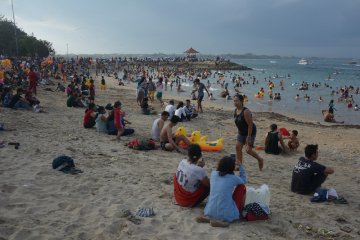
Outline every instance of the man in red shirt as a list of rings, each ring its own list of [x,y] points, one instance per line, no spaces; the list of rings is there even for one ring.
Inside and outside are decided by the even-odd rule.
[[[36,95],[37,78],[38,78],[35,72],[34,71],[34,67],[33,65],[30,69],[29,73],[28,74],[29,84],[28,91],[29,91],[35,94]]]

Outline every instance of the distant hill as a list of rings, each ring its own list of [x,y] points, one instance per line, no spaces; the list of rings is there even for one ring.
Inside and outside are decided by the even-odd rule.
[[[43,40],[38,39],[32,35],[29,35],[22,30],[16,26],[16,30],[18,42],[18,56],[37,57],[48,57],[49,53],[54,51],[50,42]],[[7,56],[16,56],[16,44],[14,32],[14,23],[0,15],[0,54]]]
[[[145,58],[145,57],[157,59],[155,58],[165,58],[167,57],[172,58],[179,57],[183,57],[186,55],[184,54],[166,54],[162,53],[146,54],[123,54],[113,53],[111,54],[79,54],[77,55],[73,54],[69,54],[69,57],[73,57],[77,56],[84,57],[103,58],[122,57],[132,57]],[[217,57],[219,57],[227,59],[272,59],[291,58],[295,58],[293,57],[284,57],[277,55],[257,55],[250,53],[246,53],[248,54],[217,54],[219,55],[211,54],[198,54],[199,59],[200,58],[210,58],[214,59]],[[66,54],[61,54],[57,56],[61,56],[66,57]]]

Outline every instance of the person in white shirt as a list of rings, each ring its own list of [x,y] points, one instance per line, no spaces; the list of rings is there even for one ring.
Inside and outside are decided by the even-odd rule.
[[[194,207],[198,205],[209,195],[210,181],[206,174],[204,167],[205,163],[202,158],[202,154],[200,146],[196,144],[193,144],[188,147],[188,158],[182,160],[179,164],[175,175],[173,180],[174,186],[174,196],[176,201],[180,206],[187,207]]]
[[[169,116],[169,113],[167,111],[163,111],[160,118],[157,118],[153,123],[151,132],[153,140],[159,141],[160,139],[160,133],[163,127]]]
[[[108,131],[106,125],[107,121],[106,112],[105,108],[103,106],[99,106],[98,109],[98,114],[95,120],[96,124],[96,128],[98,132],[107,133],[108,133]]]
[[[176,108],[175,108],[174,104],[174,100],[170,100],[168,105],[165,107],[165,112],[166,110],[169,114],[169,118],[170,120],[175,113]]]
[[[184,107],[184,103],[181,101],[180,101],[177,106],[177,108],[175,112],[175,115],[179,117],[181,120],[179,121],[186,121],[187,117],[186,119],[186,113]]]

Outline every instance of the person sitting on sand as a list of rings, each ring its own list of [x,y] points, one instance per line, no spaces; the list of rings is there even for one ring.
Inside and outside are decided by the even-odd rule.
[[[152,114],[156,114],[156,110],[155,112],[154,110],[150,105],[149,107],[148,101],[148,97],[144,97],[142,102],[140,106],[143,114],[148,115]]]
[[[358,104],[355,104],[354,109],[356,111],[360,110],[359,109]]]
[[[322,110],[322,113],[324,117],[324,122],[339,123],[344,123],[344,121],[336,121],[334,117],[334,114],[329,112],[330,111],[324,110]]]
[[[166,110],[169,114],[169,115],[170,120],[175,113],[176,109],[174,105],[175,103],[173,99],[172,98],[169,102],[169,103],[165,108],[165,112]]]
[[[40,104],[40,102],[37,98],[33,96],[31,91],[27,91],[25,95],[25,99],[29,102],[30,106],[32,106]]]
[[[7,107],[15,109],[19,109],[18,108],[30,110],[31,108],[30,103],[25,99],[21,96],[23,92],[22,88],[18,88],[17,91],[18,92],[14,95],[12,97]]]
[[[229,226],[229,223],[234,221],[240,219],[245,201],[246,189],[245,185],[247,181],[246,178],[246,173],[242,164],[239,167],[240,176],[234,175],[235,165],[235,158],[224,156],[219,162],[216,170],[212,171],[210,178],[210,194],[206,206],[204,210],[204,214],[196,219],[197,222],[210,223],[214,227],[225,227]]]
[[[160,133],[166,121],[168,120],[169,114],[167,111],[163,111],[161,114],[161,117],[154,120],[152,127],[151,134],[153,139],[157,141],[161,140],[160,139]]]
[[[67,107],[85,107],[81,100],[81,97],[78,97],[78,95],[76,91],[72,91],[68,97],[67,102]]]
[[[117,134],[116,132],[117,138],[115,139],[120,140],[121,135],[122,136],[125,136],[130,135],[134,133],[134,129],[129,128],[125,128],[125,123],[130,124],[132,123],[124,119],[124,113],[121,112],[121,105],[122,105],[120,101],[116,101],[113,106],[114,110],[113,111],[114,119],[114,123],[116,130],[117,128]]]
[[[269,154],[273,154],[277,155],[281,153],[282,152],[286,152],[286,148],[283,139],[282,134],[278,131],[277,126],[276,124],[271,124],[270,127],[271,132],[268,132],[265,141],[265,152]],[[279,143],[280,141],[281,147],[280,147],[278,143]]]
[[[58,83],[57,88],[56,87],[55,91],[65,92],[66,88],[60,83]]]
[[[187,120],[185,108],[184,110],[184,103],[181,101],[180,101],[177,106],[175,113],[175,115],[179,117],[180,118],[180,122],[186,121]]]
[[[202,159],[202,154],[200,146],[196,144],[193,144],[188,147],[188,158],[181,161],[178,166],[176,174],[173,179],[174,191],[174,196],[177,204],[183,207],[195,207],[199,205],[209,194],[210,186],[210,181],[206,174],[206,172],[203,167],[204,167],[205,163]]]
[[[299,145],[299,141],[297,137],[298,135],[298,131],[296,130],[292,130],[292,132],[290,136],[290,138],[288,142],[288,148],[291,150],[297,150],[300,144]]]
[[[195,108],[193,104],[192,106],[190,99],[188,99],[185,101],[185,105],[184,109],[186,113],[186,117],[188,120],[189,122],[192,119],[197,117],[198,115],[198,113],[197,113]]]
[[[85,110],[85,114],[83,120],[83,124],[84,128],[90,128],[94,127],[96,123],[95,120],[97,117],[97,113],[95,112],[96,108],[94,103],[90,103],[87,109]]]
[[[321,185],[326,179],[329,174],[334,174],[334,168],[324,166],[316,162],[318,155],[318,145],[309,144],[305,148],[305,157],[300,157],[299,161],[294,167],[292,175],[291,187],[291,191],[296,193],[303,194],[310,194],[314,193],[317,189],[321,187]]]
[[[98,109],[98,114],[96,119],[95,120],[96,124],[96,128],[98,132],[107,133],[108,133],[107,126],[107,117],[105,116],[106,112],[105,108],[103,106],[99,106]]]
[[[172,133],[172,128],[176,126],[180,119],[178,116],[174,115],[170,120],[170,122],[165,126],[163,128],[160,133],[160,145],[161,149],[167,151],[171,151],[176,150],[183,153],[183,149],[181,149],[178,145],[180,141],[183,141],[187,146],[191,145],[191,143],[186,136],[182,135],[174,136],[176,135]]]

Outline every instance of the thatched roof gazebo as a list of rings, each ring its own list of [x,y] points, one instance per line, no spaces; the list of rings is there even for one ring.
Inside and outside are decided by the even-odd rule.
[[[187,58],[190,59],[196,59],[196,54],[200,53],[199,52],[193,48],[191,47],[185,51],[186,52],[183,52],[187,54]]]

